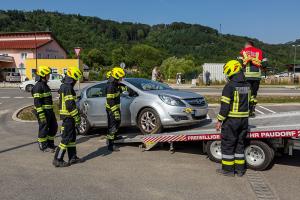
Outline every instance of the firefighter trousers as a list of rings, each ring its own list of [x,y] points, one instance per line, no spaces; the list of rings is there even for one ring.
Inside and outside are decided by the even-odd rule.
[[[251,93],[250,104],[249,106],[250,112],[255,112],[255,107],[258,101],[256,100],[258,99],[256,99],[260,84],[260,80],[248,80],[246,81],[250,84],[251,88]]]
[[[39,130],[38,135],[38,142],[41,143],[46,144],[47,142],[49,143],[53,143],[54,145],[54,138],[57,132],[58,126],[56,118],[54,113],[53,110],[46,110],[46,109],[44,110],[46,119],[45,121],[41,121],[38,117]]]
[[[108,110],[106,110],[107,114],[108,130],[107,139],[113,141],[115,138],[118,132],[120,125],[121,121],[121,117],[120,119],[116,119],[112,111]],[[119,112],[120,114],[120,111]]]
[[[64,154],[67,150],[69,160],[76,157],[77,156],[76,145],[76,137],[77,133],[76,131],[75,120],[71,117],[67,117],[63,119],[63,121],[61,130],[62,134],[62,138],[55,155],[55,159],[59,160],[63,160]]]
[[[245,158],[244,154],[245,146],[245,142],[248,131],[248,118],[228,118],[222,123],[221,140],[222,162],[222,169],[225,171],[232,172],[237,171],[244,172],[245,170]]]

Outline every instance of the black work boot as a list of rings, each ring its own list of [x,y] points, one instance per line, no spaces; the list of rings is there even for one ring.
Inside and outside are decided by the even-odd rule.
[[[56,167],[68,167],[69,165],[69,163],[64,161],[63,158],[66,151],[67,150],[62,149],[58,147],[56,150],[53,162],[51,163]]]
[[[78,157],[77,158],[77,154],[76,147],[69,147],[68,149],[69,165],[77,164],[80,163],[84,162],[83,160]]]
[[[108,151],[120,151],[118,147],[114,144],[113,140],[107,140],[107,147]]]
[[[47,143],[48,142],[38,142],[39,148],[40,150],[44,152],[48,152],[47,146],[48,148]]]
[[[244,171],[236,170],[235,173],[238,177],[241,177],[245,175],[246,171]]]
[[[51,153],[54,153],[57,147],[54,143],[54,140],[48,140],[48,141],[47,145]]]
[[[235,176],[234,172],[226,171],[222,169],[218,169],[216,170],[217,174],[224,175],[222,176],[234,177]]]
[[[255,105],[251,105],[253,106],[250,106],[249,111],[250,109],[249,116],[250,117],[254,118],[256,116],[255,113]]]

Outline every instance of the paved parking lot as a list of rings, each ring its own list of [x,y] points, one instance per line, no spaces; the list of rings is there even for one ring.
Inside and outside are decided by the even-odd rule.
[[[263,172],[256,172],[249,170],[247,176],[240,178],[231,178],[219,176],[214,171],[220,165],[212,162],[201,152],[201,144],[197,143],[181,144],[176,144],[176,152],[172,155],[168,150],[168,146],[160,147],[148,152],[142,152],[136,144],[121,146],[121,151],[110,154],[105,148],[105,142],[100,135],[105,134],[105,130],[97,130],[94,135],[78,138],[78,154],[86,160],[85,162],[65,169],[55,169],[51,163],[54,154],[39,152],[36,142],[37,123],[26,123],[16,122],[11,119],[12,113],[21,106],[32,103],[29,94],[13,90],[4,91],[0,90],[0,97],[11,97],[9,98],[0,98],[0,185],[0,199],[6,200],[19,199],[118,199],[132,200],[149,199],[228,199],[258,199],[262,193],[271,199],[296,199],[300,194],[299,186],[300,182],[300,152],[291,157],[286,156],[277,157],[272,168]],[[300,110],[300,105],[282,106],[278,105],[272,106],[263,106],[257,108],[265,114],[275,112],[291,111]],[[211,118],[218,111],[218,107],[213,107],[210,111]],[[12,98],[21,96],[25,98]],[[58,137],[56,143],[60,142]]]

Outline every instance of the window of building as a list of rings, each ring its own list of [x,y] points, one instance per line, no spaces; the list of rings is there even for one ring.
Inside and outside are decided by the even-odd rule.
[[[51,68],[52,70],[52,74],[58,74],[58,70],[55,68]]]
[[[35,80],[36,76],[36,69],[32,69],[31,71],[32,75],[32,79]]]
[[[50,58],[50,54],[47,54],[47,58],[49,59]]]
[[[39,59],[42,58],[42,54],[40,53],[38,53],[38,57]]]
[[[21,53],[21,59],[24,60],[27,58],[27,53],[23,53],[25,52]]]
[[[19,66],[18,71],[19,69],[19,73],[22,75],[20,76],[25,76],[26,74],[25,67],[23,63],[20,63]]]

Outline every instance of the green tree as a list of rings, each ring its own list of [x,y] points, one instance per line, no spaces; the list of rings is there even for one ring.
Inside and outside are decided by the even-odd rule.
[[[178,73],[182,73],[188,79],[194,78],[197,77],[201,69],[195,65],[194,61],[192,60],[188,60],[184,58],[179,58],[172,56],[174,57],[170,57],[164,60],[161,65],[161,70],[165,78],[169,79],[173,79],[176,78],[176,74]]]
[[[92,49],[88,52],[87,57],[87,59],[88,65],[95,69],[99,69],[99,67],[104,65],[104,57],[102,51],[98,49]]]
[[[143,44],[141,44],[133,46],[130,52],[131,58],[133,59],[133,63],[139,67],[139,70],[145,74],[150,75],[152,71],[152,70],[155,66],[160,65],[163,59],[164,55],[164,53],[158,49],[155,48],[151,46]]]
[[[124,48],[122,47],[112,50],[111,61],[112,59],[112,64],[114,65],[118,65],[122,62],[125,62],[126,60],[126,52]]]

